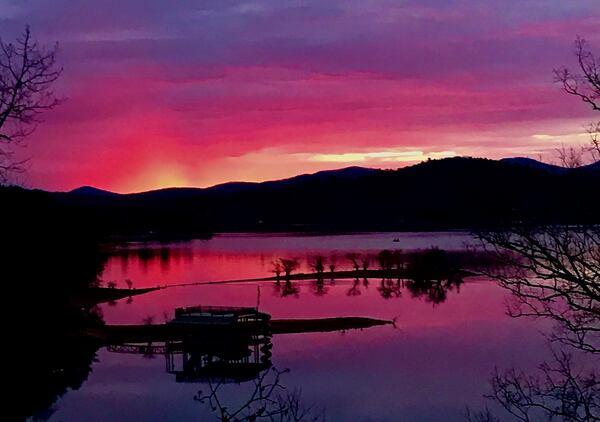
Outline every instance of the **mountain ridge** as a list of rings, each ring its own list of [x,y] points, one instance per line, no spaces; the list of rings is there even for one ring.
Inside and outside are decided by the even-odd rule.
[[[205,236],[213,232],[290,231],[404,231],[468,229],[524,222],[558,224],[600,224],[600,197],[594,194],[600,181],[600,165],[560,170],[527,160],[506,161],[467,157],[455,157],[428,161],[395,170],[381,170],[354,167],[298,176],[288,179],[255,183],[230,183],[207,188],[173,188],[130,194],[113,194],[91,188],[59,193],[0,188],[0,199],[9,203],[11,193],[46,201],[56,210],[67,213],[75,210],[88,225],[90,221],[104,232],[117,237],[175,239]]]
[[[278,186],[314,179],[319,179],[329,177],[360,177],[386,171],[400,171],[424,165],[428,162],[439,162],[456,159],[479,159],[502,163],[517,167],[523,167],[555,173],[565,174],[570,172],[587,171],[600,171],[600,161],[576,168],[568,168],[553,164],[546,163],[527,157],[511,157],[494,160],[482,158],[464,157],[452,157],[441,159],[424,161],[410,166],[387,170],[357,166],[352,166],[328,170],[324,170],[313,173],[305,173],[285,178],[257,182],[247,181],[232,181],[221,183],[207,187],[168,187],[128,193],[120,193],[85,185],[63,193],[69,194],[90,195],[121,195],[125,196],[155,194],[170,192],[188,192],[192,193],[207,192],[233,193],[243,191],[262,186]]]

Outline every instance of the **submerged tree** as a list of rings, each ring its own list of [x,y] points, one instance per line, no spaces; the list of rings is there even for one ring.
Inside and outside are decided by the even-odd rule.
[[[336,255],[331,255],[329,258],[329,263],[328,267],[330,272],[332,273],[335,271],[336,267],[337,258]]]
[[[309,261],[309,265],[312,270],[319,275],[322,275],[325,269],[326,258],[324,256],[320,255],[314,255]]]
[[[282,258],[278,261],[280,261],[281,266],[286,278],[289,279],[289,278],[292,273],[293,272],[299,268],[300,264],[298,260],[296,259],[286,259]]]
[[[273,262],[272,265],[273,268],[272,271],[275,275],[277,283],[278,282],[279,282],[281,275],[283,271],[283,267],[280,262]]]
[[[390,271],[393,269],[394,263],[394,256],[393,252],[387,249],[380,251],[377,256],[377,260],[379,264],[381,270],[386,271]]]
[[[23,161],[14,160],[14,146],[35,130],[35,124],[39,122],[40,113],[56,106],[61,101],[53,95],[51,88],[63,70],[56,63],[57,44],[50,49],[40,45],[32,37],[28,26],[22,35],[13,43],[8,43],[0,39],[0,183],[6,183],[11,174],[22,170]]]
[[[356,253],[346,253],[346,258],[351,262],[352,266],[355,271],[359,271],[360,269],[360,264],[359,262],[360,258],[360,254]]]

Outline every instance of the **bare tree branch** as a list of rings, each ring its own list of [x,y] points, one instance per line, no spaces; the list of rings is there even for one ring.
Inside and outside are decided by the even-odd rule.
[[[600,353],[600,226],[554,226],[532,227],[522,225],[505,230],[488,231],[479,233],[479,237],[483,242],[484,248],[495,253],[504,265],[483,272],[498,281],[501,286],[511,292],[513,301],[509,308],[509,315],[514,316],[531,316],[549,318],[557,322],[558,326],[553,339],[591,353]]]
[[[14,43],[7,43],[0,39],[0,184],[7,183],[10,174],[16,171],[21,171],[23,162],[15,161],[13,157],[14,146],[35,130],[36,124],[40,122],[39,115],[44,111],[53,108],[62,101],[55,96],[51,88],[62,72],[62,68],[58,67],[56,61],[56,56],[58,45],[48,48],[39,45],[32,37],[28,26],[25,31]]]

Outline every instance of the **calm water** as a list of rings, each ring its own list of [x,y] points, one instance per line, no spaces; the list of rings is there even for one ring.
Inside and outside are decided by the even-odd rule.
[[[348,281],[327,282],[320,290],[310,281],[298,283],[298,291],[283,298],[272,282],[169,288],[103,307],[104,319],[108,324],[138,324],[151,315],[158,324],[173,316],[174,308],[188,305],[217,305],[254,306],[260,300],[260,309],[275,318],[313,318],[341,316],[361,316],[397,320],[396,327],[389,325],[360,330],[317,334],[286,334],[273,336],[272,362],[274,367],[290,371],[280,376],[280,383],[289,391],[299,392],[301,405],[325,414],[331,421],[462,421],[465,406],[480,408],[487,403],[481,396],[488,390],[488,378],[494,367],[517,365],[525,370],[534,368],[548,353],[538,322],[524,319],[515,320],[505,316],[506,293],[485,278],[472,278],[447,293],[443,301],[404,288],[384,299],[380,280],[369,280],[368,285]],[[446,249],[460,249],[472,241],[466,234],[457,233],[401,234],[378,233],[337,236],[245,235],[219,236],[211,240],[164,244],[132,244],[109,259],[101,278],[114,281],[124,288],[124,280],[131,279],[136,287],[266,276],[270,274],[272,261],[280,257],[294,257],[302,260],[314,253],[339,255],[338,268],[348,267],[342,256],[348,251],[375,252],[385,248],[415,249],[436,246]],[[124,421],[215,420],[216,416],[207,404],[193,399],[199,390],[207,391],[207,384],[176,382],[175,376],[166,372],[164,357],[121,354],[101,349],[91,374],[79,390],[67,392],[56,404],[51,420]],[[254,382],[225,384],[218,391],[219,399],[232,408],[246,401],[251,393]]]

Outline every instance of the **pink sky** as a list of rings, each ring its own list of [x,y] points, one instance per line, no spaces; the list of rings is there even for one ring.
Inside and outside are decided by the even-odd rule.
[[[553,0],[434,0],[412,1],[371,0],[286,2],[276,1],[102,1],[40,1],[0,1],[0,36],[9,41],[29,23],[35,36],[43,43],[58,41],[64,72],[55,90],[68,101],[46,115],[19,155],[31,158],[22,184],[53,190],[67,190],[86,184],[122,193],[169,186],[206,186],[230,180],[264,180],[350,165],[394,168],[430,158],[460,155],[491,157],[524,156],[553,160],[553,149],[563,144],[587,142],[583,127],[596,118],[588,107],[560,91],[553,81],[552,68],[574,65],[573,40],[578,33],[600,52],[600,4],[595,0],[572,2]]]

